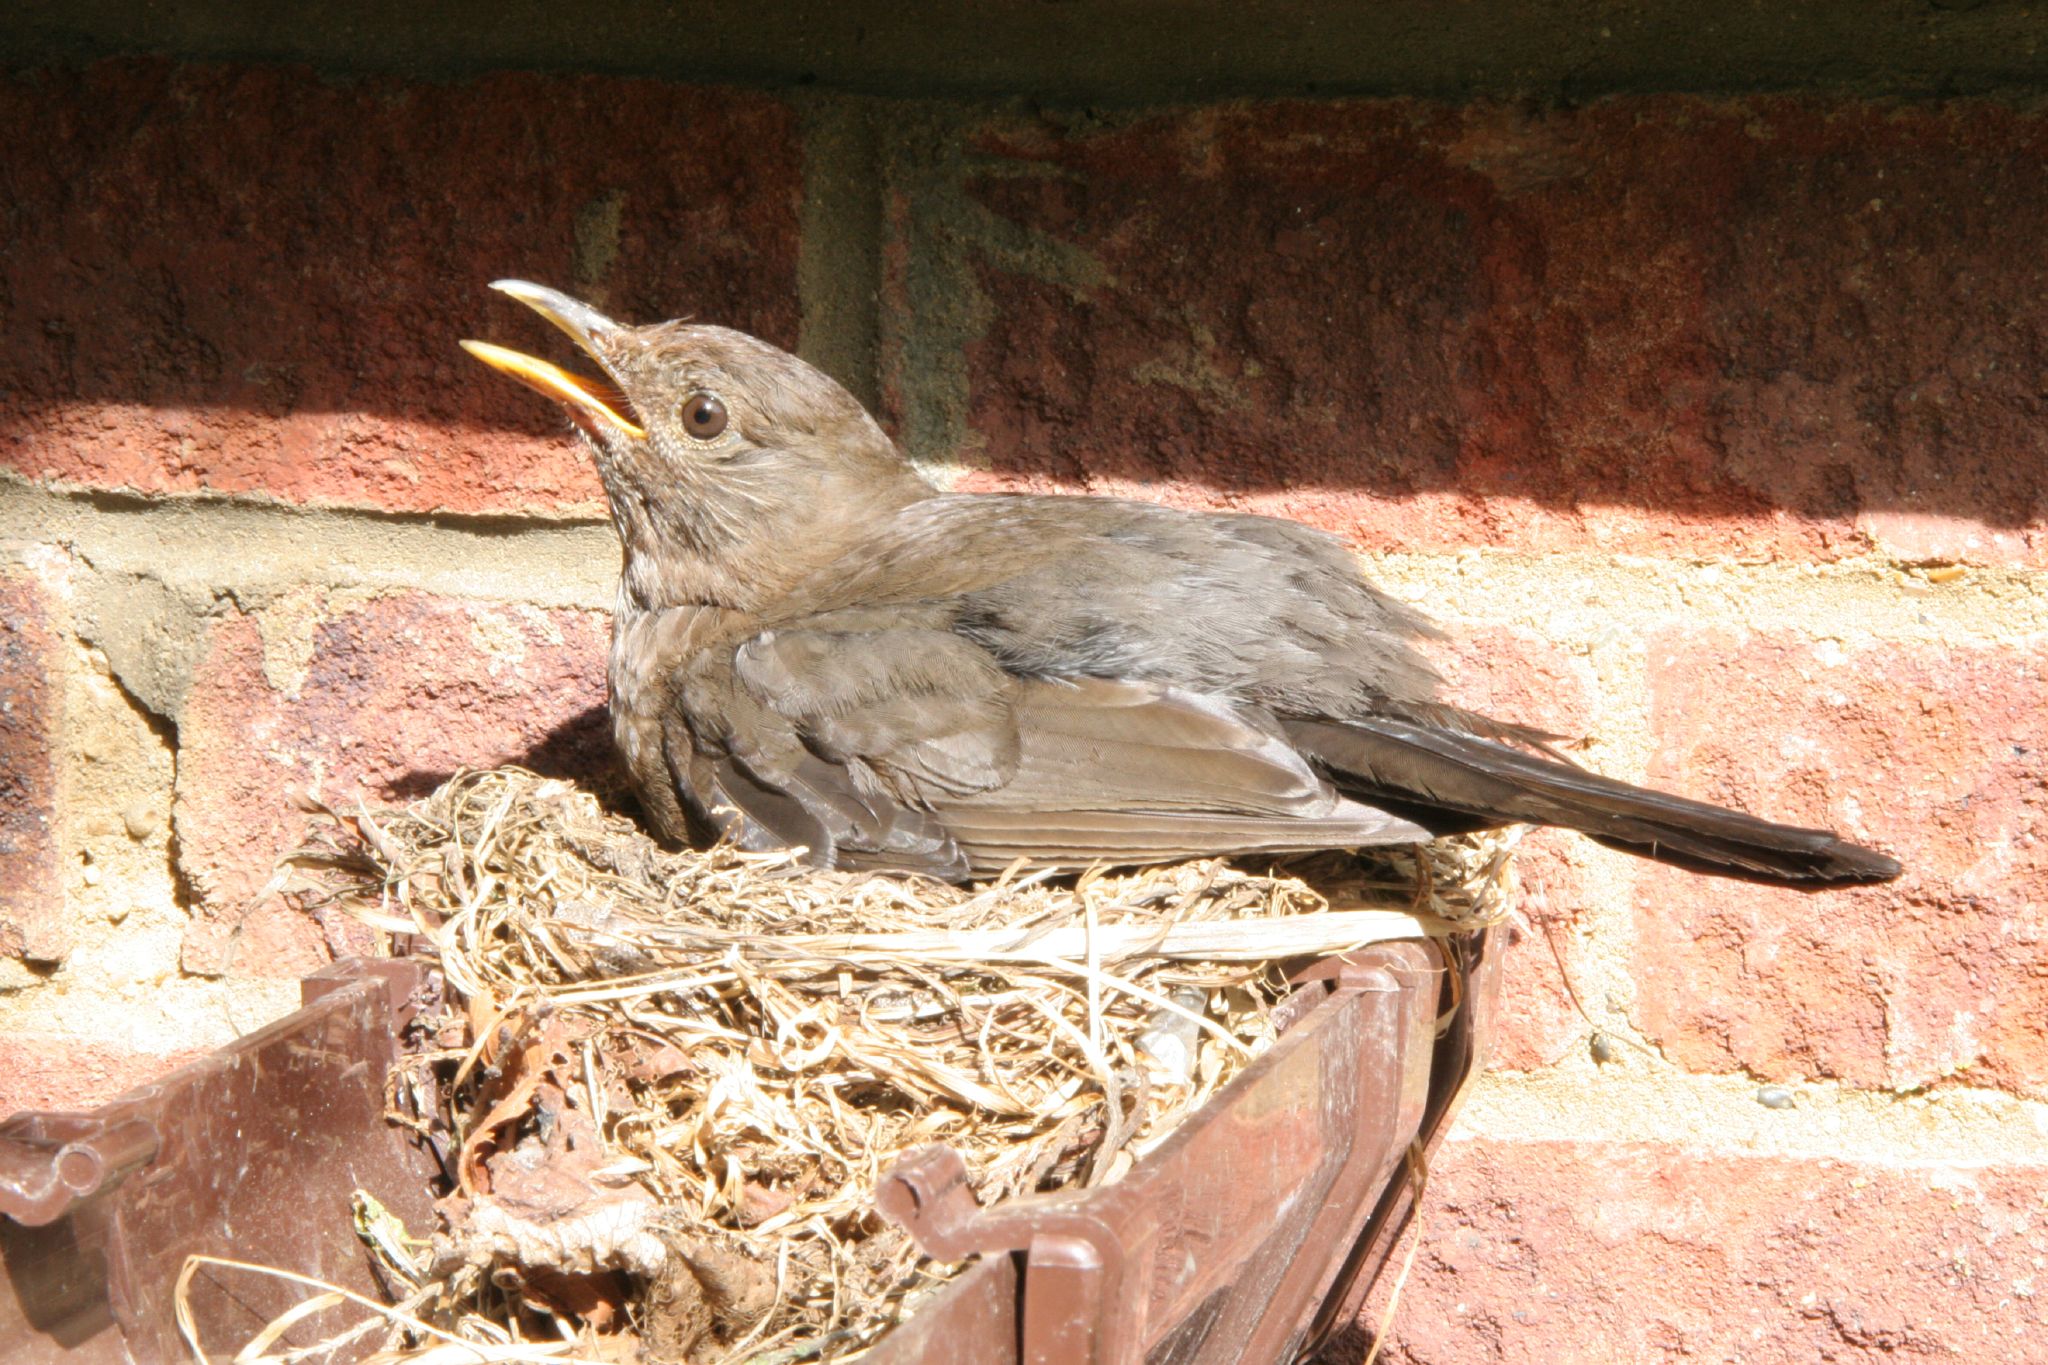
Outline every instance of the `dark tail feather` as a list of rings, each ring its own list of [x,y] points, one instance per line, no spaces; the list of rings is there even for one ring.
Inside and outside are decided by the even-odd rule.
[[[1691,870],[1798,888],[1888,881],[1902,870],[1896,860],[1823,831],[1776,824],[1731,810],[1622,783],[1488,739],[1396,720],[1375,718],[1353,723],[1286,721],[1284,726],[1295,743],[1330,771],[1344,792],[1443,833],[1510,823],[1553,825],[1581,831],[1606,845]]]

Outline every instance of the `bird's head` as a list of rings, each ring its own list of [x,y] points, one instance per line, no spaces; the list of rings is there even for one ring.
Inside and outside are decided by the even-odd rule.
[[[524,281],[502,280],[492,286],[532,308],[569,335],[603,374],[596,379],[488,342],[462,341],[470,354],[563,404],[592,452],[626,549],[629,581],[638,555],[662,562],[639,566],[639,576],[653,599],[709,590],[695,583],[686,560],[715,577],[765,577],[768,562],[799,570],[808,545],[821,554],[836,539],[827,529],[885,505],[899,505],[931,491],[858,401],[830,377],[767,342],[725,327],[675,322],[641,326],[623,325],[564,293]],[[719,584],[715,596],[734,596],[734,584]]]

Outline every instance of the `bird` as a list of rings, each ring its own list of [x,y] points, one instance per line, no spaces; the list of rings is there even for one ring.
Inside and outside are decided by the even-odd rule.
[[[1098,496],[947,492],[932,486],[849,391],[799,358],[744,332],[691,320],[629,326],[560,291],[516,279],[492,285],[568,334],[596,375],[482,341],[460,343],[475,357],[562,405],[593,459],[623,551],[607,673],[613,736],[649,824],[672,843],[727,838],[745,849],[800,849],[813,865],[973,880],[1019,866],[1074,869],[1401,844],[1509,825],[1563,826],[1621,850],[1698,872],[1805,889],[1882,882],[1900,874],[1898,861],[1823,830],[1794,827],[1595,774],[1565,758],[1548,732],[1451,705],[1424,651],[1440,628],[1370,583],[1342,540],[1290,520]]]

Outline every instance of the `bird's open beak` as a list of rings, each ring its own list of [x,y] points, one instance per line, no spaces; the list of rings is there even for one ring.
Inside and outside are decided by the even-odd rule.
[[[569,406],[574,417],[585,423],[603,422],[635,438],[646,436],[643,428],[623,414],[625,399],[610,386],[569,372],[545,360],[490,343],[468,340],[460,343],[465,350],[488,365]],[[502,279],[491,286],[528,305],[570,336],[591,357],[605,364],[598,342],[621,329],[596,310],[560,292],[523,281]]]

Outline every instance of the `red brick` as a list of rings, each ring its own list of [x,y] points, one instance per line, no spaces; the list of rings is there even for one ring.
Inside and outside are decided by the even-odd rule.
[[[2048,954],[2048,651],[1893,642],[1835,646],[1777,635],[1672,634],[1649,642],[1657,783],[1789,821],[1832,825],[1901,857],[1907,873],[1892,886],[1808,896],[1646,869],[1637,880],[1637,973],[1642,1024],[1685,1067],[1722,1071],[1740,1067],[1774,1077],[1835,1076],[1861,1085],[1918,1086],[1959,1071],[1970,1081],[2048,1097]]]
[[[477,335],[566,357],[568,344],[538,319],[483,287],[508,274],[576,290],[636,321],[690,313],[794,344],[800,155],[792,112],[767,95],[631,80],[510,74],[448,84],[323,79],[300,69],[178,66],[125,61],[0,79],[0,123],[38,131],[0,151],[0,203],[7,204],[8,249],[0,259],[0,352],[9,359],[0,404],[0,465],[33,477],[155,493],[205,490],[397,510],[479,512],[597,507],[602,493],[557,412],[460,354],[457,339]]]
[[[74,1110],[94,1107],[134,1087],[152,1081],[203,1053],[203,1048],[167,1053],[141,1052],[90,1038],[52,1033],[30,1032],[0,1035],[0,1119],[21,1109]]]
[[[188,970],[286,976],[302,974],[326,958],[341,927],[316,924],[275,900],[251,905],[281,855],[296,845],[309,821],[291,802],[293,792],[315,792],[338,809],[351,810],[359,799],[374,809],[422,796],[457,768],[519,761],[538,770],[604,781],[610,760],[604,675],[609,623],[602,612],[557,611],[402,594],[346,605],[316,601],[277,605],[260,617],[230,615],[217,626],[195,676],[182,727],[175,817],[181,863],[199,911],[184,947]],[[266,632],[274,661],[266,673]]]
[[[61,702],[58,692],[59,665],[45,592],[36,576],[26,572],[0,572],[0,957],[48,962],[62,960],[70,945],[55,828],[57,813],[57,767],[53,751]]]
[[[1664,1146],[1469,1141],[1440,1148],[1432,1170],[1417,1254],[1382,1361],[1395,1365],[1514,1365],[1570,1361],[1738,1361],[1750,1365],[1949,1359],[2015,1361],[2048,1359],[2048,1294],[2042,1268],[2048,1245],[2040,1168],[1864,1166],[1832,1161],[1708,1155]],[[1356,1365],[1364,1353],[1355,1336],[1324,1357],[1331,1365]],[[1376,1324],[1381,1302],[1376,1299],[1363,1321]]]
[[[2036,378],[2048,364],[2048,321],[2033,304],[2048,283],[2048,115],[1977,100],[1904,107],[1763,97],[1717,102],[1660,94],[1545,111],[1391,101],[1230,106],[1071,127],[1002,119],[980,130],[954,223],[910,223],[917,247],[895,252],[898,346],[915,347],[929,316],[968,316],[966,422],[986,446],[968,486],[1088,488],[1293,514],[1374,545],[1834,557],[1898,535],[1899,517],[1939,519],[1960,558],[2048,563],[2048,427]],[[950,252],[982,298],[948,313],[920,306],[919,252]]]
[[[2028,562],[2026,531],[1988,527],[1980,520],[1930,513],[1879,510],[1866,512],[1859,518],[1859,530],[1890,559],[1909,564],[1979,562],[2021,564]]]

